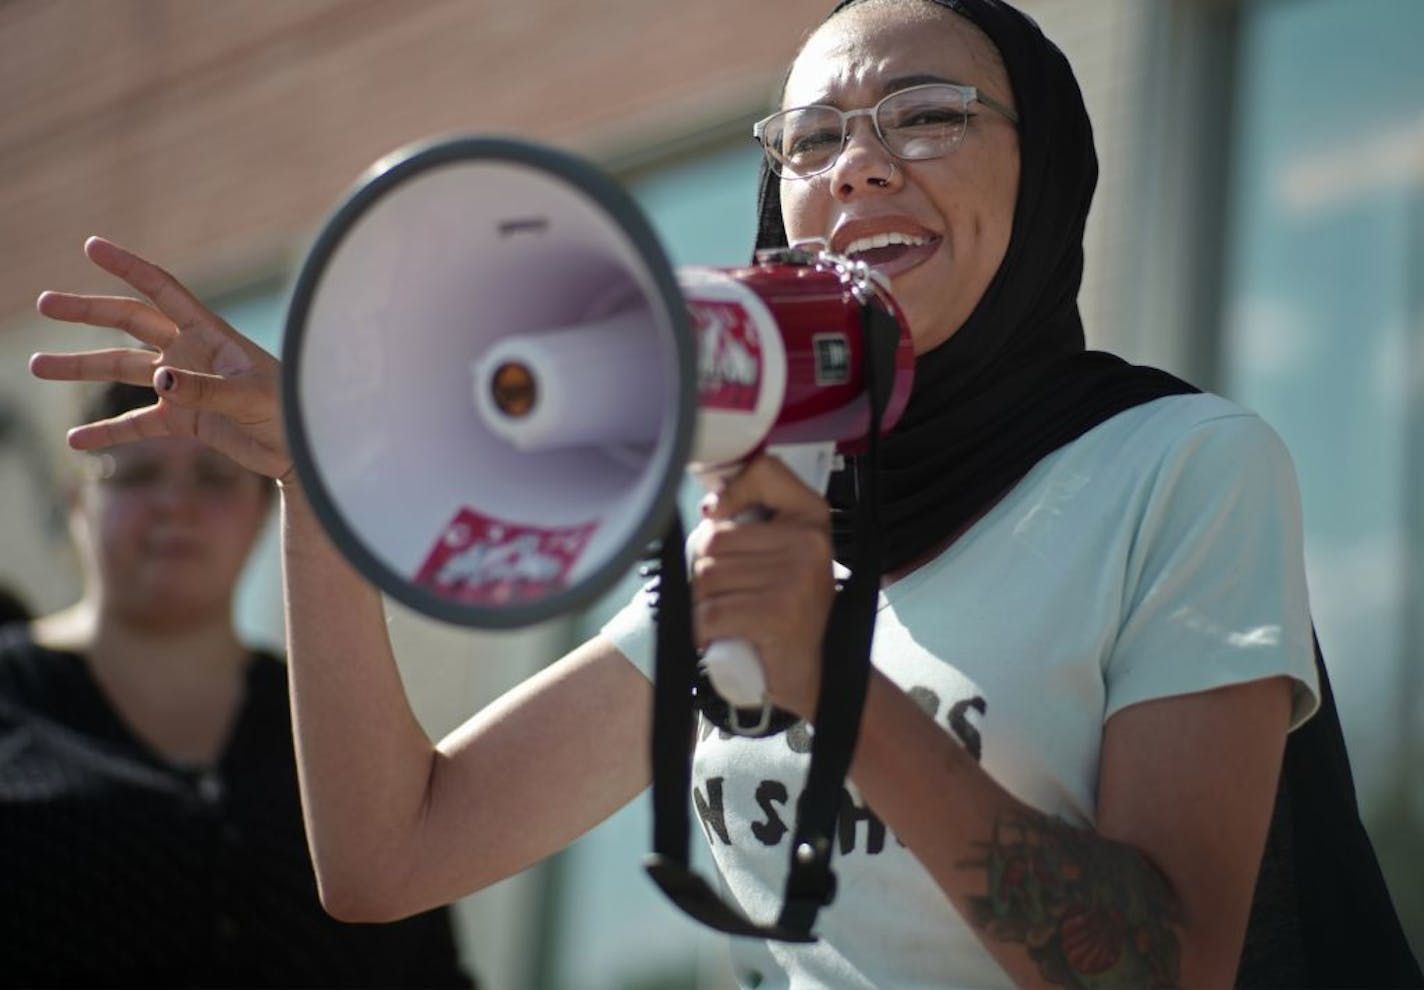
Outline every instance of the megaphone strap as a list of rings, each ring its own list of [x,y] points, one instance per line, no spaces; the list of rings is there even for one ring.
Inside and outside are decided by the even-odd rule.
[[[651,742],[654,851],[686,864],[690,827],[684,804],[691,780],[690,749],[693,743],[693,711],[694,653],[691,623],[690,597],[683,552],[684,533],[680,517],[675,511],[658,548],[658,574],[654,602],[656,648],[653,699],[653,728]]]
[[[706,925],[730,934],[793,942],[815,941],[811,931],[819,910],[835,898],[836,880],[830,866],[843,788],[855,746],[868,685],[880,567],[875,472],[882,415],[888,398],[898,329],[893,317],[872,299],[861,300],[871,426],[866,454],[856,464],[860,494],[856,509],[858,533],[851,574],[834,601],[824,639],[821,688],[817,705],[809,771],[798,805],[783,906],[775,924],[758,924],[730,905],[689,868],[690,823],[686,799],[690,789],[696,668],[682,522],[675,512],[659,548],[653,726],[652,737],[654,852],[645,863],[650,876],[675,904]]]

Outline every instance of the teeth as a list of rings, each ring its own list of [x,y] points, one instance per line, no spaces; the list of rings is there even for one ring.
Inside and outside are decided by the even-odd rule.
[[[847,255],[853,255],[877,248],[881,248],[893,245],[918,246],[928,243],[930,239],[898,232],[887,232],[857,239],[848,244],[844,249],[843,253]]]

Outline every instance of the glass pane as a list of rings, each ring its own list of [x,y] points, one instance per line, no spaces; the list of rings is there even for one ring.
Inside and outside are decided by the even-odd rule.
[[[1232,397],[1257,410],[1282,433],[1296,461],[1302,486],[1312,605],[1350,749],[1361,803],[1402,911],[1419,947],[1424,948],[1424,880],[1416,865],[1424,852],[1424,801],[1417,761],[1421,750],[1421,602],[1420,462],[1419,411],[1424,400],[1424,310],[1419,282],[1424,253],[1424,65],[1417,53],[1424,32],[1424,5],[1414,0],[1311,0],[1304,2],[1257,2],[1243,10],[1227,280],[1224,388]]]
[[[755,233],[756,181],[761,154],[747,127],[747,138],[740,143],[632,180],[628,189],[647,213],[674,265],[738,265],[750,260]]]

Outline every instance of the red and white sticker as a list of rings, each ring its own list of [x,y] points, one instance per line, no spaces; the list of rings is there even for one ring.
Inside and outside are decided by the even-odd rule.
[[[752,411],[756,408],[762,381],[764,360],[759,337],[745,308],[737,303],[700,299],[691,301],[689,306],[699,346],[699,405],[704,409]]]
[[[441,597],[470,605],[502,606],[537,600],[566,587],[567,577],[587,546],[597,526],[597,521],[569,527],[544,527],[526,526],[498,520],[464,507],[445,528],[416,575],[414,581]]]

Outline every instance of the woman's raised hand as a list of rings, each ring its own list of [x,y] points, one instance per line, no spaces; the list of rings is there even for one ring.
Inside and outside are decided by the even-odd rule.
[[[160,396],[156,405],[71,430],[67,440],[74,449],[91,450],[158,436],[193,436],[255,472],[286,481],[294,475],[282,425],[278,361],[222,320],[165,270],[106,240],[92,236],[85,244],[85,254],[95,265],[123,280],[149,300],[45,291],[37,300],[38,313],[55,320],[123,330],[142,345],[73,353],[37,353],[30,359],[30,372],[40,379],[74,381],[112,381],[154,387]]]

